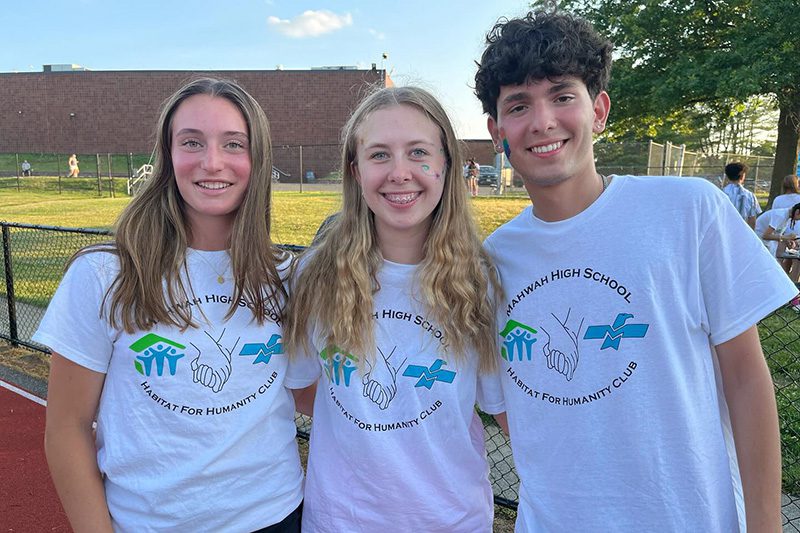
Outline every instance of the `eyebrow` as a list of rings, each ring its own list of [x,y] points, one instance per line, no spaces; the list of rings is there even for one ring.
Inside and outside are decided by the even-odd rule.
[[[426,140],[419,139],[417,140],[413,140],[406,143],[405,142],[405,146],[410,146],[422,144],[423,145],[435,146],[436,144],[435,142],[431,142]],[[367,144],[363,145],[365,149],[381,148],[388,148],[389,144],[378,142]]]
[[[564,81],[553,84],[547,91],[548,94],[554,94],[567,89],[572,89],[578,84],[574,81]],[[528,94],[524,91],[519,91],[510,94],[505,97],[501,103],[505,104],[528,100]]]
[[[204,135],[204,132],[202,130],[191,128],[184,128],[174,133],[175,136],[188,135]],[[224,136],[239,136],[247,138],[248,136],[246,133],[238,131],[226,131],[221,133]]]

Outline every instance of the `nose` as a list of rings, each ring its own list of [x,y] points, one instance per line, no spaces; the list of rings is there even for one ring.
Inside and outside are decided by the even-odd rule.
[[[202,169],[208,172],[217,172],[223,169],[223,159],[221,151],[219,148],[209,144],[206,149],[201,164]]]
[[[398,183],[403,183],[412,180],[412,174],[410,166],[410,162],[400,159],[395,159],[390,169],[388,179],[393,182]]]
[[[530,114],[531,118],[529,126],[531,132],[534,133],[543,132],[553,128],[556,126],[556,121],[555,114],[547,103],[534,104]]]

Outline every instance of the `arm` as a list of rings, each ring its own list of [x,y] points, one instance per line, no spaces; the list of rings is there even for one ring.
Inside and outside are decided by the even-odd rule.
[[[313,410],[315,394],[316,394],[317,383],[315,383],[302,389],[291,389],[295,401],[296,411],[307,416],[313,417]]]
[[[507,414],[504,410],[504,412],[493,415],[494,418],[507,437],[509,434],[509,430],[507,416]]]
[[[724,390],[729,410],[743,488],[748,530],[755,532],[772,531],[781,532],[781,457],[777,411],[772,380],[762,352],[757,327],[753,326],[735,338],[716,346]]]
[[[51,360],[45,433],[45,451],[52,478],[70,523],[75,532],[112,532],[111,521],[105,497],[103,481],[97,465],[95,443],[92,428],[104,381],[105,375],[80,366],[53,352]]]
[[[755,228],[756,216],[755,216],[748,217],[747,222],[747,223],[751,228],[751,229],[755,230]]]

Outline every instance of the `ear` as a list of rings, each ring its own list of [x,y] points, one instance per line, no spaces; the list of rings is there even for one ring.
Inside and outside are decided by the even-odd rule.
[[[592,129],[594,133],[600,133],[604,131],[610,110],[610,98],[606,91],[601,91],[596,97],[593,105],[594,117],[594,121]]]
[[[498,125],[496,121],[493,117],[489,116],[487,119],[487,128],[489,132],[492,139],[493,145],[497,146],[502,141],[502,137],[500,133]]]

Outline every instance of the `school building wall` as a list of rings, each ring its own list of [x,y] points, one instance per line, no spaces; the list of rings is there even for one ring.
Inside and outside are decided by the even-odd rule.
[[[341,128],[361,98],[374,86],[391,86],[392,82],[384,70],[324,69],[320,70],[207,71],[83,71],[16,73],[0,73],[0,152],[67,153],[151,153],[155,128],[161,103],[186,81],[205,75],[233,79],[242,85],[263,107],[270,122],[275,166],[291,176],[281,176],[289,181],[297,181],[302,172],[313,171],[317,179],[337,170]],[[302,144],[302,163],[300,169],[300,148]]]

